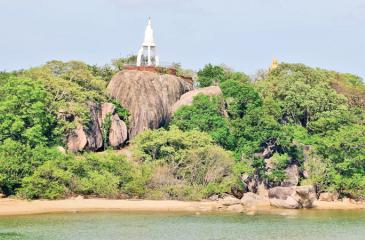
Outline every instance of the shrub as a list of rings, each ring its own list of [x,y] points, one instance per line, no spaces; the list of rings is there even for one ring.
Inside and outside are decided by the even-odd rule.
[[[142,161],[153,161],[157,160],[166,162],[173,161],[180,158],[184,150],[202,147],[212,144],[213,142],[212,138],[208,134],[199,132],[200,131],[194,130],[184,132],[180,130],[176,127],[172,126],[170,130],[168,131],[164,129],[152,130],[148,130],[139,135],[132,141],[132,145],[134,145],[134,151],[137,157]]]
[[[192,106],[185,106],[179,109],[174,115],[171,124],[176,126],[180,129],[184,131],[197,130],[209,133],[212,137],[216,143],[227,149],[233,149],[235,143],[229,127],[228,119],[223,116],[224,108],[224,102],[222,98],[223,97],[200,95],[194,97]]]
[[[213,144],[212,140],[207,134],[199,132],[195,130],[184,132],[173,126],[170,131],[162,130],[153,130],[147,131],[137,136],[134,142],[135,150],[143,162],[150,162],[154,164],[151,180],[148,185],[148,191],[147,196],[153,198],[162,198],[186,200],[196,200],[207,197],[214,193],[220,193],[229,192],[231,184],[234,180],[233,169],[235,163],[230,153],[219,147]]]
[[[18,190],[18,195],[25,198],[32,199],[44,198],[49,199],[57,199],[65,197],[71,193],[74,177],[71,172],[69,172],[65,163],[74,160],[69,158],[59,161],[48,161],[38,168],[36,170],[33,175],[24,178],[22,182],[22,187]],[[62,162],[64,164],[59,164]]]
[[[17,188],[21,187],[22,183],[22,179],[28,176],[32,175],[36,168],[44,163],[49,160],[56,160],[63,157],[57,150],[52,148],[52,149],[41,146],[38,146],[34,148],[15,141],[10,139],[6,139],[0,146],[0,188],[6,195],[11,195],[16,193]]]
[[[127,194],[131,196],[143,196],[145,192],[144,186],[148,180],[148,174],[144,174],[144,170],[130,163],[121,156],[115,153],[109,152],[103,153],[87,153],[81,156],[66,155],[62,158],[52,160],[46,162],[35,170],[34,174],[23,179],[22,187],[19,191],[19,195],[26,198],[48,198],[53,199],[62,198],[76,194],[90,195],[100,197],[109,197],[114,198],[118,197],[122,194]]]

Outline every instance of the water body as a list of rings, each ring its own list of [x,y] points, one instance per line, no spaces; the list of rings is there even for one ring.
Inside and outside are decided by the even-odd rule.
[[[268,240],[268,239],[279,240],[293,239],[298,240],[312,240],[316,239],[325,240],[332,240],[343,239],[347,240],[358,239],[365,239],[365,211],[299,211],[292,214],[281,215],[259,214],[254,215],[238,214],[203,214],[199,215],[190,213],[173,214],[109,212],[48,214],[22,216],[0,217],[0,240],[21,239],[33,240],[97,240],[103,239],[107,240],[160,239],[166,240],[177,239],[197,240],[210,239],[214,240],[233,239]]]

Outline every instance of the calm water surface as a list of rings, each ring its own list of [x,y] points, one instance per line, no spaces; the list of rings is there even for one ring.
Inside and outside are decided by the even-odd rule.
[[[358,239],[365,240],[365,211],[294,211],[281,215],[259,214],[255,215],[237,214],[203,214],[199,215],[187,213],[183,214],[132,213],[114,212],[80,213],[49,214],[9,217],[0,217],[0,240],[17,239],[44,240],[89,240],[102,239],[111,240],[124,239],[128,240],[139,239],[161,239],[165,240],[176,239],[198,240],[207,239],[243,239],[264,240],[273,239],[284,240],[288,239],[303,240],[311,240],[315,239],[326,240],[332,240],[343,239],[347,240]]]

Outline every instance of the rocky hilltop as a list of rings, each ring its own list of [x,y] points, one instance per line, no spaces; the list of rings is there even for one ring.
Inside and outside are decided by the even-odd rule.
[[[129,138],[132,138],[145,129],[155,129],[165,125],[169,121],[171,114],[171,108],[175,102],[177,102],[183,94],[193,89],[193,86],[185,81],[181,78],[173,75],[144,71],[124,70],[115,75],[110,82],[107,88],[107,93],[112,97],[120,101],[121,105],[129,110],[130,115],[129,134]]]

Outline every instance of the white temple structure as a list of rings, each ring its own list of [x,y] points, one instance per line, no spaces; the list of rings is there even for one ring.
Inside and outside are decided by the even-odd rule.
[[[159,66],[159,58],[156,53],[156,45],[154,39],[154,34],[151,23],[151,19],[149,17],[147,26],[145,32],[144,40],[141,47],[138,52],[137,59],[137,66]]]

